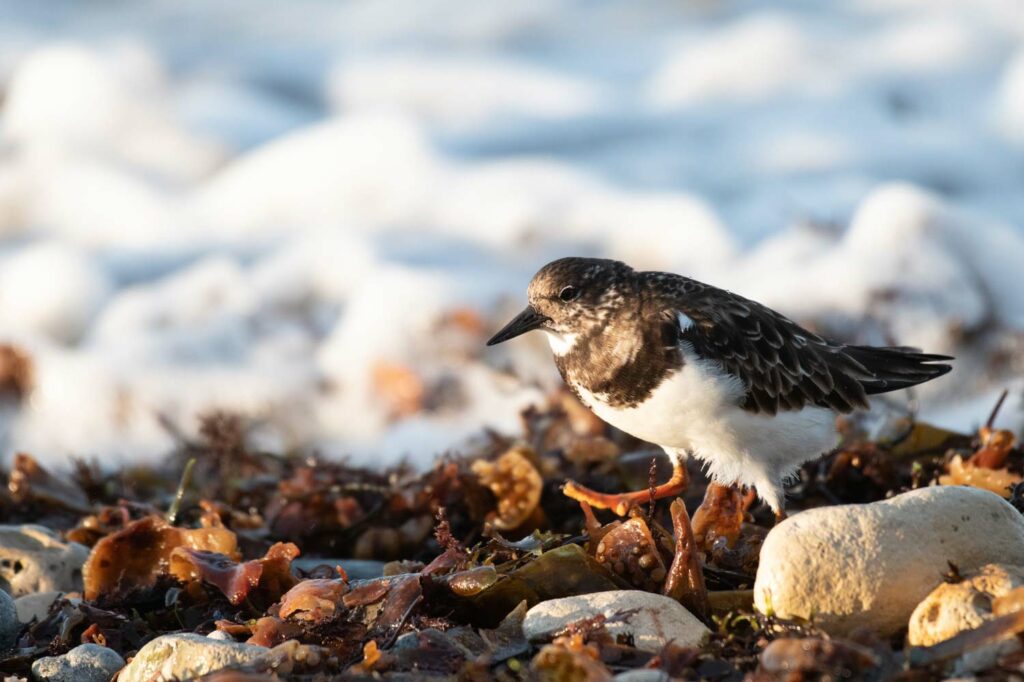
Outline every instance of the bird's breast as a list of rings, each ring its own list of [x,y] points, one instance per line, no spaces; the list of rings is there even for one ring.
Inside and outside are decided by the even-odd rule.
[[[666,371],[657,383],[651,387],[643,399],[635,402],[624,402],[621,397],[606,391],[595,391],[587,386],[569,379],[570,385],[584,404],[603,420],[636,437],[662,446],[674,448],[691,448],[695,439],[700,439],[701,431],[720,423],[725,416],[734,412],[744,393],[742,382],[738,378],[725,373],[717,364],[690,356],[679,368]]]
[[[651,324],[636,320],[617,320],[591,329],[584,333],[567,336],[548,335],[557,365],[564,380],[583,400],[585,395],[600,396],[602,401],[615,408],[635,407],[651,398],[655,390],[684,365],[684,351],[672,334],[667,338],[664,323],[657,321]]]

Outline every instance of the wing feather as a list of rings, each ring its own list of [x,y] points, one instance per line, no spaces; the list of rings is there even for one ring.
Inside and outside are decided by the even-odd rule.
[[[952,368],[947,364],[932,364],[950,357],[922,353],[916,349],[901,347],[879,348],[837,344],[813,333],[773,310],[741,296],[679,276],[666,273],[644,273],[658,284],[651,287],[659,313],[674,320],[686,319],[688,324],[679,328],[680,340],[688,342],[701,357],[716,361],[729,373],[741,379],[747,389],[741,407],[751,412],[769,414],[812,406],[827,407],[843,413],[868,406],[867,395],[911,386],[944,374]]]

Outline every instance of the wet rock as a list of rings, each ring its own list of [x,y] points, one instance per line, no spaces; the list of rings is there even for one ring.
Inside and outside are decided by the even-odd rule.
[[[232,642],[223,642],[193,633],[163,635],[146,644],[135,656],[118,678],[119,682],[148,682],[152,679],[191,679],[217,671],[229,666],[254,661],[268,652],[266,648],[254,645]]]
[[[52,604],[65,593],[58,591],[46,591],[21,596],[14,600],[14,603],[19,621],[23,623],[29,623],[34,620],[39,621],[46,617]]]
[[[763,613],[808,619],[832,634],[848,634],[861,627],[889,636],[906,626],[913,609],[940,583],[950,561],[965,572],[992,562],[1024,564],[1024,517],[996,494],[970,487],[942,486],[911,491],[885,501],[862,505],[846,505],[818,508],[799,513],[775,527],[765,539],[754,588],[754,606]]]
[[[307,573],[320,569],[331,572],[335,567],[340,566],[346,573],[350,580],[365,580],[381,577],[384,573],[385,562],[373,560],[350,559],[312,558],[302,558],[294,559],[291,564],[292,568],[301,570]]]
[[[960,582],[939,584],[914,610],[909,620],[908,643],[919,646],[929,646],[948,639],[965,630],[972,630],[993,617],[993,600],[1024,584],[1024,566],[1013,566],[989,564],[967,576]]]
[[[0,590],[0,653],[8,651],[15,643],[21,624],[17,616],[17,612],[15,608],[14,601],[7,592]]]
[[[854,642],[837,639],[784,637],[773,641],[766,646],[760,656],[761,671],[782,679],[854,679],[877,678],[883,660],[869,648]]]
[[[635,669],[619,673],[613,678],[614,682],[667,682],[671,679],[666,671],[652,669]]]
[[[527,612],[523,625],[524,635],[531,641],[547,639],[575,622],[600,615],[611,620],[606,627],[611,634],[632,633],[637,648],[657,653],[670,641],[681,647],[698,646],[709,631],[700,621],[675,600],[653,593],[631,590],[616,590],[550,600],[536,605]],[[617,614],[635,610],[633,614],[620,619]]]
[[[65,542],[50,530],[38,525],[0,525],[0,587],[15,597],[43,591],[77,591],[82,589],[82,567],[89,554],[88,548],[73,542]]]
[[[953,662],[950,672],[954,675],[949,679],[970,679],[974,674],[989,670],[998,664],[1001,659],[1018,654],[1022,648],[1020,641],[1015,636],[1010,636],[1004,639],[984,645],[965,653]]]
[[[115,673],[125,666],[125,661],[118,653],[106,647],[91,643],[80,645],[62,656],[44,657],[34,662],[31,669],[33,678],[41,681],[64,682],[108,682]]]

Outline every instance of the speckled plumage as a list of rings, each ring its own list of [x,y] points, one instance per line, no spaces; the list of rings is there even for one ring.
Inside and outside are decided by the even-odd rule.
[[[547,265],[536,275],[529,288],[530,299],[551,298],[571,281],[583,291],[567,317],[559,321],[576,340],[572,348],[555,359],[561,373],[571,387],[583,386],[592,393],[606,395],[610,405],[634,406],[650,395],[666,374],[679,369],[683,360],[678,351],[681,343],[689,344],[696,355],[716,362],[742,381],[746,390],[740,407],[751,412],[772,414],[814,405],[844,413],[867,406],[867,395],[908,387],[948,372],[950,366],[928,364],[948,357],[921,353],[909,348],[883,348],[843,345],[826,340],[767,307],[740,296],[679,275],[661,272],[636,272],[621,262],[567,257]],[[680,322],[680,314],[688,320],[685,329]]]
[[[545,265],[532,279],[528,292],[530,307],[489,342],[496,343],[534,328],[547,333],[562,377],[579,398],[604,420],[642,439],[659,444],[675,457],[691,452],[707,463],[710,473],[723,483],[753,484],[776,511],[782,506],[781,482],[802,463],[819,455],[834,443],[833,415],[867,407],[867,395],[909,387],[947,373],[951,366],[932,363],[950,358],[901,347],[848,346],[824,339],[769,308],[735,294],[673,273],[639,272],[620,262],[600,259],[564,258]]]

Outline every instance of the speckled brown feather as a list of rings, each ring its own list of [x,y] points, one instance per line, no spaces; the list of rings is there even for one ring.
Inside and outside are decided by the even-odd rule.
[[[741,407],[750,412],[772,414],[786,410],[797,410],[809,405],[830,408],[843,413],[867,406],[867,396],[911,386],[945,374],[952,368],[948,365],[928,363],[952,359],[945,356],[919,353],[916,349],[841,345],[820,337],[773,310],[741,296],[671,273],[646,272],[637,274],[650,298],[655,298],[670,315],[683,312],[694,324],[682,330],[681,340],[691,345],[698,356],[718,362],[729,373],[740,378],[747,391]]]
[[[621,262],[596,259],[568,258],[552,262],[538,273],[531,285],[531,302],[553,301],[561,288],[570,284],[581,288],[581,297],[564,322],[578,338],[570,350],[555,360],[561,374],[572,389],[584,388],[613,407],[633,407],[643,402],[665,379],[684,365],[683,347],[688,345],[698,357],[718,363],[725,371],[741,380],[746,391],[739,406],[748,412],[768,414],[814,406],[830,408],[843,413],[867,406],[867,395],[905,388],[942,375],[951,369],[949,365],[929,363],[952,359],[945,356],[924,354],[910,348],[881,348],[838,344],[818,336],[771,309],[736,294],[671,273],[635,271]],[[681,325],[680,313],[693,322]]]

